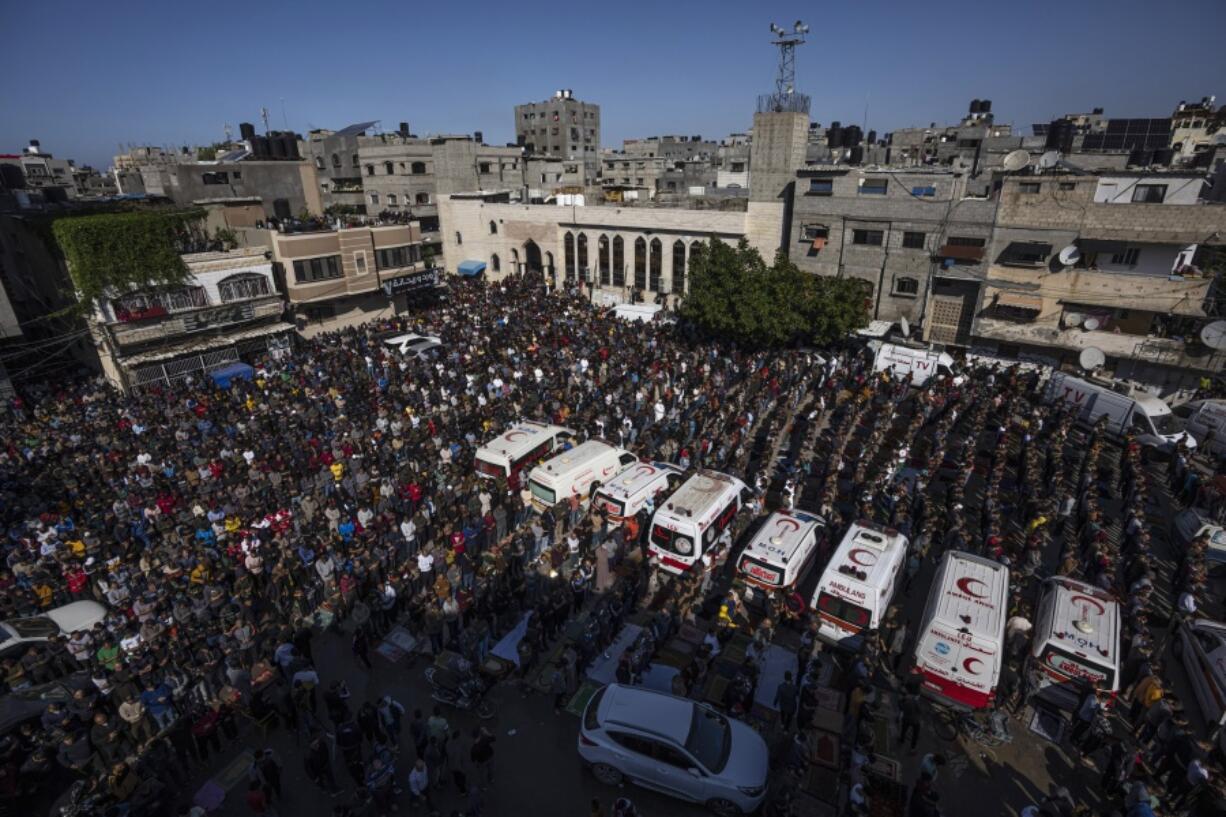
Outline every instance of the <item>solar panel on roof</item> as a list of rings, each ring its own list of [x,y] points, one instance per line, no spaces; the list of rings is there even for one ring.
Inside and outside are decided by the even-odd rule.
[[[236,162],[241,160],[250,155],[250,151],[245,150],[239,150],[231,151],[218,158],[218,162]]]
[[[376,125],[378,121],[369,121],[352,124],[336,132],[336,136],[347,136],[358,135]]]

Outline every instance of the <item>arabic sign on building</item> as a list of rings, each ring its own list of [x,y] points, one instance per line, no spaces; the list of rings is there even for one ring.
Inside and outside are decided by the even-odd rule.
[[[231,304],[208,309],[204,309],[185,314],[182,319],[185,332],[194,332],[209,328],[224,326],[251,320],[255,317],[254,303],[249,302]]]
[[[437,286],[441,269],[436,267],[385,280],[380,284],[386,296],[391,297],[395,295],[430,288]]]

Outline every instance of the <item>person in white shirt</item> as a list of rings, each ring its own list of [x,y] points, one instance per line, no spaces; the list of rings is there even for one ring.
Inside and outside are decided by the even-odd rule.
[[[434,557],[429,549],[424,549],[417,554],[417,564],[419,572],[425,577],[433,571]]]

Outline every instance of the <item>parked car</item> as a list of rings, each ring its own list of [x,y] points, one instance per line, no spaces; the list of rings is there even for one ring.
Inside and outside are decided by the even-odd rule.
[[[1226,699],[1226,624],[1202,618],[1185,621],[1181,624],[1172,649],[1181,659],[1200,708],[1211,729],[1223,718],[1223,703]],[[1219,750],[1226,754],[1226,729],[1219,730]]]
[[[1226,400],[1216,399],[1192,401],[1173,408],[1173,413],[1185,422],[1185,429],[1212,455],[1218,457],[1226,456]]]
[[[1202,534],[1208,535],[1209,543],[1205,553],[1206,568],[1210,574],[1214,576],[1226,573],[1226,529],[1212,520],[1204,510],[1197,508],[1187,508],[1176,514],[1171,524],[1173,539],[1181,551],[1185,550],[1191,541]]]
[[[436,336],[422,335],[410,333],[387,338],[383,342],[384,346],[396,351],[407,357],[418,357],[428,351],[442,347],[442,340]]]
[[[68,635],[76,631],[88,629],[103,621],[107,613],[106,606],[94,601],[84,600],[69,603],[36,616],[8,620],[0,623],[0,658],[18,655],[31,645],[41,644],[54,635]]]
[[[57,701],[66,702],[70,700],[74,691],[80,689],[89,690],[95,688],[87,671],[79,671],[56,681],[11,691],[0,699],[0,736],[6,735],[25,722],[40,718],[50,703]]]
[[[595,693],[584,711],[578,743],[578,752],[600,782],[617,786],[625,780],[685,800],[702,803],[721,817],[751,813],[760,806],[766,794],[769,759],[766,742],[753,728],[694,701],[638,687],[610,684]]]

